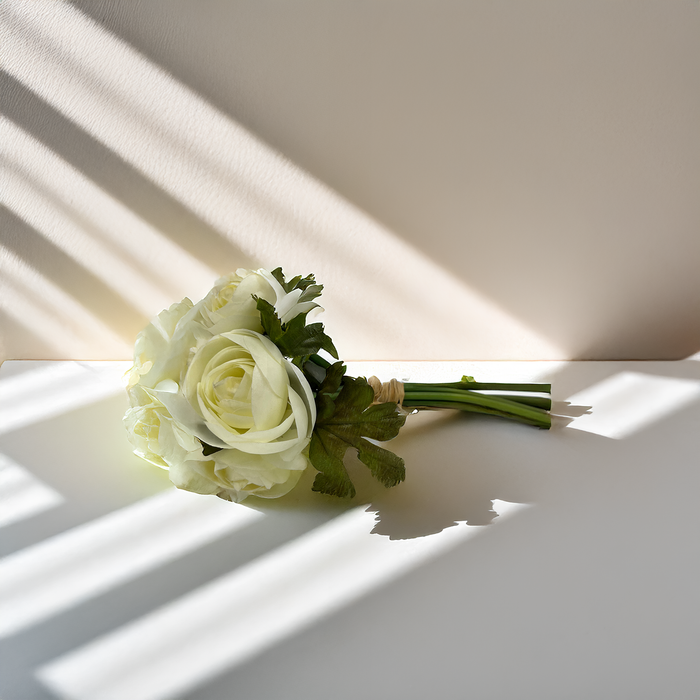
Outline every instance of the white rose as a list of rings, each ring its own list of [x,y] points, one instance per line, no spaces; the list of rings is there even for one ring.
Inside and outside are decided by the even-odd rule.
[[[214,333],[245,328],[259,332],[263,330],[254,295],[265,299],[274,305],[276,301],[276,292],[261,273],[239,268],[237,271],[221,278],[198,305],[201,315],[201,322]]]
[[[315,405],[310,386],[300,370],[285,359],[269,338],[253,331],[243,329],[212,337],[195,352],[188,364],[181,384],[167,377],[151,390],[136,386],[130,390],[135,407],[128,412],[125,420],[139,454],[160,466],[167,465],[172,482],[180,488],[202,493],[216,493],[230,500],[240,501],[251,494],[271,498],[283,495],[294,487],[308,464],[306,452],[315,421]],[[220,449],[206,458],[203,454],[200,441]],[[152,404],[143,405],[142,393],[151,398]]]
[[[124,418],[136,454],[170,471],[170,478],[177,487],[201,493],[214,493],[237,502],[251,494],[272,498],[291,491],[308,463],[306,453],[315,420],[315,406],[311,389],[301,371],[285,359],[271,340],[259,332],[263,330],[253,294],[270,302],[285,322],[318,306],[312,302],[299,302],[300,289],[287,294],[270,272],[240,270],[220,279],[212,290],[197,305],[186,299],[162,312],[136,339],[134,368],[130,371],[128,390],[132,407]],[[202,442],[219,450],[206,456],[202,452]]]
[[[166,378],[179,383],[191,351],[213,336],[229,331],[247,329],[262,333],[263,329],[254,296],[264,299],[273,305],[279,318],[285,323],[301,313],[321,310],[318,304],[311,302],[299,302],[302,291],[297,289],[287,293],[269,271],[262,269],[254,271],[239,268],[236,272],[220,278],[210,292],[195,305],[187,298],[162,312],[138,335],[135,346],[135,364],[129,375],[129,386],[139,383],[151,389]]]
[[[199,476],[199,467],[190,463],[207,461],[202,452],[202,445],[194,436],[175,422],[165,407],[149,390],[136,386],[129,392],[132,406],[126,413],[124,420],[128,437],[134,447],[135,454],[157,466],[169,470],[171,479],[180,482],[182,488],[199,493],[214,494],[219,491],[210,481]]]
[[[167,371],[166,366],[178,357],[179,353],[175,351],[179,341],[182,352],[192,340],[190,336],[183,338],[182,327],[189,326],[186,320],[183,324],[183,319],[192,319],[197,313],[192,311],[193,306],[190,299],[186,298],[181,302],[177,303],[162,312],[138,334],[135,344],[134,353],[134,364],[128,375],[128,386],[132,387],[138,383],[148,385],[148,381],[141,381],[154,370],[151,376],[161,381]],[[174,337],[179,327],[181,327],[178,339]]]
[[[299,302],[304,290],[296,289],[287,293],[270,271],[262,269],[252,271],[242,268],[219,279],[213,288],[201,302],[201,312],[207,326],[215,332],[243,328],[262,332],[259,313],[256,306],[255,296],[265,299],[275,307],[276,312],[282,323],[287,323],[301,313],[322,310],[318,304],[312,301]],[[222,321],[230,327],[224,329]]]

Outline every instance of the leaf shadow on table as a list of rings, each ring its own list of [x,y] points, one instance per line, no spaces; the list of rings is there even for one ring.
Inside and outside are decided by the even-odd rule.
[[[389,446],[406,460],[406,481],[393,489],[385,490],[380,486],[366,485],[361,465],[350,465],[362,496],[370,489],[368,510],[376,512],[376,524],[372,532],[393,539],[405,539],[430,535],[463,522],[473,527],[490,524],[498,515],[493,508],[493,501],[497,499],[520,503],[530,502],[533,497],[533,481],[538,480],[542,465],[530,464],[524,472],[517,459],[503,459],[497,444],[511,441],[504,428],[513,430],[531,446],[541,441],[542,431],[524,426],[506,426],[475,416],[431,412],[411,417],[409,427]]]
[[[373,483],[358,460],[349,460],[349,468],[358,486],[358,499],[368,499],[368,509],[376,513],[376,524],[372,532],[393,539],[406,539],[431,535],[463,522],[472,527],[491,524],[498,515],[494,507],[495,500],[526,504],[534,502],[560,460],[570,458],[567,440],[562,438],[572,418],[591,412],[591,406],[578,406],[558,400],[554,404],[552,429],[548,431],[477,415],[438,411],[426,411],[411,415],[401,434],[387,446],[402,456],[406,463],[406,481],[393,489],[386,490]]]

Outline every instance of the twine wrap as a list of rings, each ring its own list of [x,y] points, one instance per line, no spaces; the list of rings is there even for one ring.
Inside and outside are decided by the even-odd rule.
[[[403,410],[402,403],[404,396],[404,387],[403,383],[396,379],[392,379],[388,382],[382,383],[376,376],[372,376],[367,380],[374,392],[374,400],[373,404],[377,404],[389,402],[395,402],[399,410]]]

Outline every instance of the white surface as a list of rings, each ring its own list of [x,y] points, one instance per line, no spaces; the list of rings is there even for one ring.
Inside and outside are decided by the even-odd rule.
[[[3,115],[0,125],[0,358],[126,359],[145,321],[182,296],[201,297],[218,275],[242,266],[284,267],[290,274],[314,272],[323,284],[330,334],[349,359],[680,359],[700,350],[700,199],[700,4],[692,0],[393,0],[201,2],[150,0],[2,0],[0,14]]]
[[[350,372],[426,380],[452,379],[466,373],[483,380],[551,380],[561,417],[549,432],[493,419],[432,412],[413,416],[392,446],[407,462],[407,482],[389,491],[372,483],[361,464],[351,461],[359,496],[348,504],[301,489],[259,510],[171,491],[165,473],[133,457],[120,425],[125,402],[118,383],[124,363],[5,363],[0,370],[0,396],[6,386],[37,412],[0,436],[3,462],[22,469],[28,489],[41,484],[58,498],[0,528],[2,582],[11,589],[0,600],[17,619],[0,642],[2,700],[230,700],[318,700],[373,697],[423,700],[427,697],[550,700],[694,698],[700,694],[700,601],[696,584],[700,575],[699,360],[681,362],[607,363],[355,363]],[[48,381],[70,371],[88,398],[80,401],[68,387]]]

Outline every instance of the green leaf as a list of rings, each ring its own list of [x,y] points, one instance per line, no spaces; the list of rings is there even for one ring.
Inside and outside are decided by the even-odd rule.
[[[375,393],[364,378],[343,377],[346,368],[339,362],[330,367],[317,394],[317,419],[310,446],[309,457],[312,464],[319,472],[312,487],[314,491],[344,497],[355,496],[355,489],[342,461],[346,452],[351,447],[356,449],[359,458],[370,470],[375,478],[388,487],[394,486],[405,479],[404,461],[393,453],[374,444],[368,439],[385,441],[395,437],[405,422],[405,416],[398,413],[396,403],[390,402],[372,405]]]
[[[321,288],[313,298],[320,295],[322,289],[323,289],[322,285],[315,285],[315,279],[313,273],[304,278],[297,276],[288,282],[285,281],[285,277],[281,267],[279,267],[271,272],[272,275],[287,293],[298,288],[305,291],[308,287],[315,286]]]
[[[324,431],[315,431],[312,436],[311,444],[309,450],[309,458],[312,464],[319,472],[315,478],[312,489],[317,492],[340,497],[352,498],[356,492],[343,463],[343,457],[348,445],[331,433]]]
[[[286,324],[282,324],[273,305],[261,298],[256,297],[257,307],[260,313],[264,331],[277,346],[284,355],[290,358],[302,358],[317,353],[321,348],[337,359],[337,352],[330,337],[325,334],[323,324],[319,323],[305,325],[307,313],[299,314]]]
[[[338,395],[347,367],[340,361],[330,366],[326,371],[326,374],[318,390],[316,398],[317,417],[316,426],[328,419],[332,417],[336,409],[335,406],[334,397]]]
[[[310,358],[304,357],[298,362],[295,359],[295,363],[301,369],[309,382],[314,392],[317,392],[326,375],[326,369],[323,367],[310,360]],[[310,357],[318,357],[316,354]]]
[[[272,275],[279,283],[286,292],[291,291],[287,288],[287,284],[281,266],[271,272]]]
[[[322,295],[323,285],[312,284],[304,288],[304,289],[299,298],[299,303],[312,301],[314,299]]]
[[[283,335],[283,329],[281,321],[277,315],[274,306],[262,298],[252,295],[256,302],[257,308],[261,316],[261,323],[266,334],[276,343],[278,338]]]

